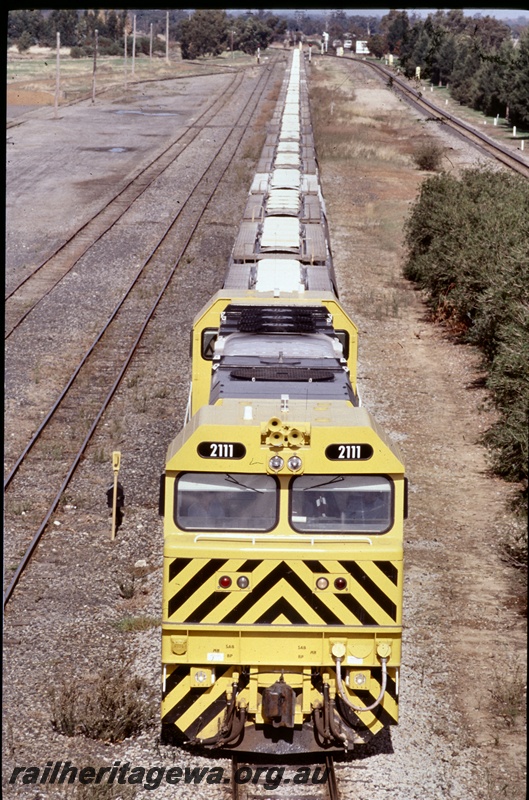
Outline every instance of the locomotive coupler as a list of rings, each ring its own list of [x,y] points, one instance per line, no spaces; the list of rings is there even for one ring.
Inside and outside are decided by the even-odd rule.
[[[296,697],[294,689],[284,681],[283,675],[280,680],[276,681],[272,686],[265,688],[262,694],[262,715],[264,719],[275,727],[285,727],[294,728]]]

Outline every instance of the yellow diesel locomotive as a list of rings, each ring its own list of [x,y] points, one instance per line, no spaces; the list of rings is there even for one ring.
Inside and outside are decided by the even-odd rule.
[[[407,502],[404,467],[397,449],[360,402],[356,385],[357,328],[339,303],[310,123],[303,63],[295,50],[222,287],[197,317],[192,334],[192,374],[190,399],[184,427],[168,448],[159,509],[164,517],[164,558],[162,648],[162,734],[165,741],[192,747],[267,753],[348,750],[397,721],[402,622],[403,528]]]

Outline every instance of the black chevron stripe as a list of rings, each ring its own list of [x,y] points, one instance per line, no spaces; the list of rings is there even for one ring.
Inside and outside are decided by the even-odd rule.
[[[189,739],[197,737],[200,731],[204,728],[217,716],[226,708],[226,693],[223,693],[220,697],[215,700],[198,718],[195,723],[194,721],[185,732]]]
[[[353,578],[358,582],[381,608],[390,616],[392,620],[396,621],[397,615],[397,606],[364,571],[357,562],[340,562]]]
[[[165,714],[162,720],[163,724],[172,724],[190,708],[204,693],[204,689],[192,687],[189,690],[183,698]],[[226,672],[228,668],[221,669],[216,669],[216,675],[218,680]],[[189,667],[184,667],[188,675],[189,673]]]
[[[172,724],[189,709],[202,694],[204,690],[199,688],[191,688],[187,694],[183,697],[181,701],[174,706],[163,716],[162,720],[163,724]]]
[[[169,600],[168,607],[168,616],[171,617],[177,608],[185,603],[197,589],[202,587],[205,582],[228,561],[221,559],[212,559],[203,566],[195,576],[178,592]]]
[[[242,565],[237,569],[237,572],[252,572],[263,562],[260,560],[249,559]]]
[[[337,696],[337,705],[340,714],[349,725],[355,728],[366,732],[370,730],[366,720],[366,713],[360,712],[357,714],[353,711]],[[381,704],[370,712],[384,727],[396,724],[395,718],[388,713]],[[377,698],[367,693],[365,701],[366,706],[372,704]]]
[[[306,620],[298,613],[288,601],[283,598],[278,600],[265,612],[256,620],[256,624],[271,624],[278,616],[282,614],[287,617],[287,618],[291,624],[306,624]]]
[[[378,625],[377,621],[373,618],[363,606],[361,606],[357,599],[351,595],[347,594],[337,594],[335,595],[354,616],[357,617],[360,623],[366,625]]]
[[[388,561],[375,561],[373,562],[397,587],[398,583],[398,570],[395,565]]]
[[[337,700],[342,717],[347,721],[353,719],[356,727],[367,729],[368,727],[364,722],[365,714],[361,712],[357,715],[344,704],[339,695],[337,695]],[[385,727],[396,723],[395,718],[380,704],[371,712]],[[395,681],[387,674],[387,685],[386,692],[398,704],[398,700],[395,693],[396,689]],[[362,700],[367,707],[376,701],[378,692],[374,695],[370,692],[362,693]],[[371,675],[381,684],[382,674],[381,668],[374,668]],[[362,723],[358,726],[358,720]]]
[[[213,610],[226,598],[227,592],[215,591],[208,597],[194,610],[190,614],[184,622],[189,623],[201,623],[207,615]]]
[[[314,610],[328,624],[341,624],[341,620],[320,600],[314,594],[311,588],[307,587],[295,574],[290,566],[282,561],[277,567],[256,586],[250,594],[246,595],[242,601],[220,621],[225,624],[234,624],[248,611],[271,589],[284,577],[290,585]],[[304,619],[302,624],[307,624]]]
[[[396,692],[396,683],[389,673],[387,674],[386,689],[387,693],[391,695],[395,700],[397,699]],[[371,673],[375,680],[377,680],[381,685],[382,681],[382,671],[381,667],[372,668]]]
[[[176,558],[169,564],[169,581],[173,580],[191,561],[193,559],[187,558]]]
[[[304,560],[304,564],[314,573],[327,573],[330,571],[325,567],[319,561],[315,560]]]
[[[327,624],[342,624],[342,620],[306,585],[286,562],[281,562],[249,593],[218,623],[235,624],[283,578],[311,607]],[[340,562],[344,568],[366,591],[373,599],[392,619],[396,621],[397,609],[395,604],[361,568],[357,562]],[[200,572],[169,601],[169,617],[173,614],[177,608],[191,597],[196,586],[202,586],[204,582],[227,562],[220,559],[213,559],[199,571]],[[183,622],[194,624],[199,623],[225,599],[226,592],[213,591]],[[351,595],[337,593],[336,597],[364,624],[376,625],[378,621]],[[285,614],[293,624],[308,624],[290,604],[290,614]],[[256,622],[262,624],[270,624],[277,616],[279,612],[272,616],[269,608]],[[303,562],[314,572],[329,572],[319,561]],[[250,559],[238,571],[252,571],[263,561]],[[374,562],[387,565],[396,571],[391,562]]]
[[[163,693],[163,697],[167,696],[189,673],[189,666],[183,665],[175,668],[171,674],[167,677],[165,686],[165,690]]]

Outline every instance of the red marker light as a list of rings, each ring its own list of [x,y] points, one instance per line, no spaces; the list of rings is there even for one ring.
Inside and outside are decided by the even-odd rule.
[[[345,578],[341,577],[335,579],[334,584],[335,588],[339,590],[344,590],[347,586],[347,582]]]
[[[232,583],[232,579],[228,576],[224,575],[226,576],[222,576],[219,580],[219,586],[226,589],[230,587]]]

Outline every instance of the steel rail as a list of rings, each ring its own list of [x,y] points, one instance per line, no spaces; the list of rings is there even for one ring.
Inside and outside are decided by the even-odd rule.
[[[329,800],[339,800],[339,794],[334,765],[334,761],[333,756],[327,755],[325,759],[326,766],[327,772],[327,781],[329,796]]]
[[[109,317],[80,361],[70,377],[61,393],[46,415],[28,443],[18,458],[4,481],[4,491],[8,487],[26,456],[32,448],[60,405],[82,368],[108,329],[141,277],[146,268],[153,259],[172,230],[176,222],[193,198],[193,194],[198,188],[220,155],[228,140],[226,139],[220,146],[214,157],[190,190],[187,198],[178,210],[178,212],[168,224],[164,233],[142,264],[129,285],[125,293],[113,309]]]
[[[225,174],[234,160],[243,137],[250,125],[255,106],[247,123],[240,128],[234,125],[231,134],[221,147],[215,158],[217,158],[232,134],[238,133],[238,140],[231,156],[224,167],[219,177],[207,196],[200,214],[192,226],[176,259],[154,302],[144,320],[131,348],[128,353],[109,392],[105,398],[90,427],[63,480],[59,489],[17,567],[3,598],[3,605],[5,609],[22,574],[26,568],[50,520],[60,501],[61,497],[68,485],[93,435],[100,420],[116,391],[136,351],[145,331],[169,285],[179,264],[187,249],[205,213]],[[263,88],[259,83],[254,91],[254,95],[262,96],[266,88],[271,72],[266,77]],[[240,119],[248,107],[247,103],[239,118]]]
[[[505,147],[474,127],[428,100],[421,92],[409,86],[400,78],[395,76],[381,65],[369,64],[374,68],[386,76],[391,78],[402,90],[413,97],[415,101],[437,115],[443,120],[448,120],[457,130],[461,129],[464,135],[470,135],[493,151],[494,156],[513,169],[529,176],[529,165],[525,159],[517,153]],[[515,161],[515,167],[508,162]]]
[[[231,761],[231,800],[243,800],[245,793],[240,791],[239,781],[237,781],[237,772],[241,764],[250,765],[259,763],[262,770],[262,760],[257,761],[252,758],[251,754],[244,758],[240,757],[238,753],[233,753]],[[334,758],[330,755],[325,755],[325,785],[327,792],[328,800],[339,800],[340,796],[336,776],[334,765]],[[278,800],[312,800],[321,800],[321,793],[309,793],[305,792],[301,795],[296,795],[293,799],[292,796],[285,793],[277,795]],[[251,793],[246,792],[246,800],[258,800],[260,795],[257,792],[258,781],[254,778],[251,782],[253,790]],[[271,768],[279,766],[279,762],[274,759],[274,763],[268,766]],[[304,759],[301,763],[306,767],[309,766]],[[291,762],[290,766],[294,767],[297,765]],[[250,785],[247,780],[243,785]],[[284,782],[291,782],[290,778]],[[258,757],[264,754],[258,753]]]
[[[5,300],[9,299],[28,281],[50,261],[54,257],[73,241],[72,240],[86,229],[94,220],[111,206],[115,202],[149,171],[157,162],[164,158],[171,149],[187,134],[189,130],[197,126],[197,124],[213,107],[218,102],[225,98],[221,97],[213,100],[210,106],[179,136],[163,150],[150,162],[134,176],[130,180],[130,181],[111,198],[90,219],[85,222],[70,236],[63,242],[27,276],[22,279],[15,287],[7,292],[5,296]],[[157,176],[155,176],[146,187],[141,190],[142,194]]]
[[[171,220],[162,236],[142,264],[123,295],[114,308],[106,322],[92,343],[68,380],[63,390],[48,412],[40,425],[17,460],[4,482],[4,490],[8,487],[23,461],[60,405],[81,369],[85,364],[99,342],[107,331],[125,302],[130,295],[149,264],[154,258],[174,227],[179,217],[193,198],[193,194],[214,164],[226,143],[226,141],[221,144],[213,159],[191,189],[187,198],[178,210],[177,214]]]
[[[38,280],[37,272],[46,267],[52,272],[52,283],[26,310],[21,313],[5,334],[6,341],[9,337],[45,297],[49,295],[60,282],[74,267],[78,262],[126,213],[137,199],[148,190],[155,180],[159,178],[194,141],[196,134],[195,127],[206,127],[207,121],[201,126],[197,126],[197,121],[190,126],[172,143],[137,175],[101,209],[77,230],[67,241],[63,243],[44,261],[18,284],[6,297],[6,302],[10,299],[16,300],[15,294],[30,280]],[[200,120],[218,103],[227,99],[226,95],[217,99],[202,113]],[[190,139],[175,153],[170,152],[192,131]],[[239,87],[240,81],[230,92],[229,97],[233,96]],[[59,272],[58,276],[53,280],[53,268]],[[60,263],[61,256],[66,263]]]
[[[492,156],[519,174],[529,178],[529,164],[527,160],[515,152],[495,141],[474,127],[436,105],[425,97],[421,92],[407,85],[404,80],[395,75],[392,71],[379,64],[351,57],[344,60],[368,67],[398,86],[407,101],[411,97],[414,103],[437,115],[440,121],[447,122],[452,126],[454,130],[476,147],[487,147],[486,154]],[[477,143],[472,139],[478,139]]]
[[[239,800],[239,785],[236,779],[236,775],[238,767],[239,762],[237,758],[237,755],[233,755],[231,762],[231,792],[232,800]]]

